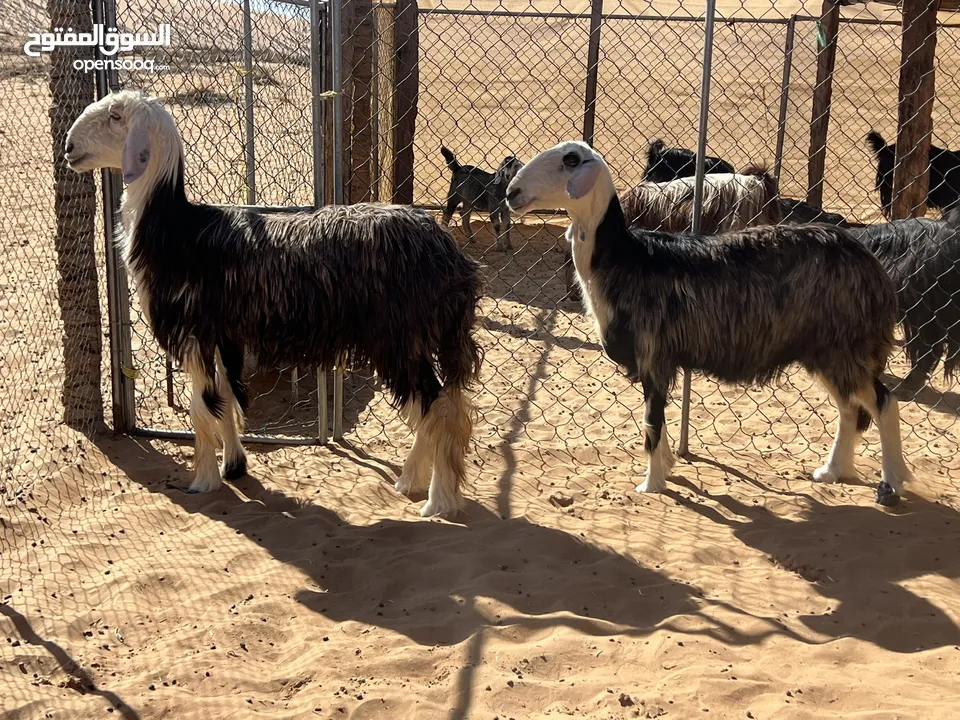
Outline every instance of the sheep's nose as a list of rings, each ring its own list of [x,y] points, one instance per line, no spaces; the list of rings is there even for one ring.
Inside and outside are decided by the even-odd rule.
[[[73,152],[75,146],[73,141],[67,141],[65,149],[66,154],[69,154]]]
[[[515,200],[519,196],[521,192],[519,188],[512,188],[507,194],[506,198],[508,202]]]

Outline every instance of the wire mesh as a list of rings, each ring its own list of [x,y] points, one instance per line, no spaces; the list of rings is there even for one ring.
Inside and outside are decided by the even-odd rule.
[[[189,475],[183,451],[172,445],[96,444],[91,440],[116,403],[111,387],[102,203],[95,180],[54,167],[63,131],[82,106],[51,106],[57,59],[22,57],[22,36],[52,22],[43,10],[30,5],[0,36],[0,204],[5,210],[0,296],[3,354],[0,358],[0,591],[5,607],[41,619],[39,630],[55,628],[61,614],[99,642],[76,656],[86,666],[117,667],[118,618],[138,617],[149,631],[161,636],[166,609],[144,618],[137,583],[157,589],[170,572],[130,560],[123,587],[81,591],[80,584],[134,556],[128,533],[150,534],[181,584],[209,569],[198,558],[207,548],[182,549],[162,539],[163,527],[213,533],[194,510],[166,509],[156,517],[137,516],[145,495]],[[493,173],[510,154],[526,161],[541,149],[583,133],[589,67],[590,5],[566,0],[541,8],[518,3],[439,2],[416,11],[417,101],[409,178],[397,137],[399,97],[398,57],[411,38],[398,36],[397,5],[349,0],[343,4],[344,199],[391,201],[408,182],[411,202],[442,215],[452,178],[439,147],[448,147],[460,162]],[[642,396],[605,357],[581,303],[567,294],[563,214],[512,219],[510,251],[500,248],[486,211],[477,209],[467,237],[457,216],[450,229],[467,253],[480,260],[486,283],[478,334],[485,351],[473,461],[494,476],[497,514],[513,518],[544,503],[543,494],[584,474],[584,488],[606,470],[637,478],[643,469]],[[162,73],[120,73],[120,86],[143,88],[164,100],[185,140],[187,194],[207,202],[302,208],[314,204],[314,134],[321,132],[328,203],[334,154],[329,115],[319,130],[314,123],[310,7],[271,0],[244,3],[119,0],[116,18],[130,30],[175,20],[175,43],[155,53]],[[818,57],[824,24],[819,4],[734,3],[716,23],[707,151],[740,169],[752,162],[774,167],[781,130],[779,196],[798,200],[807,197]],[[621,191],[641,183],[650,140],[689,150],[697,146],[703,49],[703,3],[605,3],[599,36],[594,143],[608,161]],[[694,374],[689,443],[695,460],[721,464],[728,485],[759,474],[793,490],[823,461],[832,438],[837,411],[814,379],[795,371],[773,388],[731,388]],[[901,30],[894,13],[855,6],[840,10],[823,186],[823,208],[853,223],[882,223],[875,160],[863,141],[871,128],[892,143],[897,139]],[[905,455],[921,481],[933,479],[943,498],[956,497],[959,395],[939,365],[919,389],[899,388]],[[159,352],[132,292],[129,300],[137,428],[190,431],[185,377]],[[256,368],[249,429],[276,437],[317,436],[319,393],[311,368]],[[366,368],[354,368],[345,378],[344,425],[349,443],[375,458],[401,458],[411,437]],[[932,111],[935,146],[958,148],[960,29],[942,12],[935,60],[937,90]],[[93,680],[68,672],[51,691],[41,656],[4,647],[20,682],[10,696],[20,705]],[[317,470],[297,451],[263,452],[262,467],[297,486]],[[231,559],[246,557],[250,526],[232,517],[221,521],[239,537],[217,549]],[[317,473],[346,497],[357,482],[337,459]],[[863,470],[876,475],[880,449],[871,430],[861,451]],[[895,388],[910,368],[899,346],[884,378]],[[72,97],[93,99],[93,78],[72,73]],[[124,712],[126,699],[98,691],[84,699]],[[265,508],[289,514],[298,507],[267,488]],[[950,263],[928,281],[942,290],[959,270]],[[677,397],[667,411],[671,442],[680,435]],[[186,601],[199,623],[216,617],[196,599]],[[341,521],[318,511],[310,518],[332,533]],[[127,476],[138,462],[156,465],[148,474],[137,466],[139,488]],[[126,527],[111,519],[122,511],[140,524]],[[665,515],[655,529],[664,534],[678,530]],[[700,518],[696,531],[712,538],[713,525]],[[179,597],[172,589],[159,599],[173,606]],[[903,279],[923,283],[922,266]],[[931,315],[949,316],[949,306],[930,307]],[[790,83],[782,85],[785,59],[791,63]],[[272,557],[289,558],[289,551],[274,545]],[[162,641],[139,637],[138,649]],[[322,90],[333,82],[325,63]]]

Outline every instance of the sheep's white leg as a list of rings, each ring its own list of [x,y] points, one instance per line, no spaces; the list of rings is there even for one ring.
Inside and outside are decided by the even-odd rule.
[[[427,490],[431,481],[431,473],[434,461],[433,454],[434,449],[427,432],[421,425],[421,396],[414,394],[402,410],[402,414],[415,433],[414,444],[404,464],[401,474],[395,483],[396,489],[404,495],[409,495]]]
[[[661,454],[661,462],[664,473],[668,476],[675,465],[676,459],[672,451],[666,425],[664,422],[662,429],[660,442],[658,446]]]
[[[230,385],[226,369],[223,364],[218,351],[217,356],[217,383],[220,394],[226,401],[222,417],[220,421],[220,433],[223,443],[223,463],[220,469],[221,476],[225,479],[233,480],[243,477],[247,471],[247,458],[240,440],[244,422],[243,413]]]
[[[420,511],[422,517],[438,516],[453,517],[460,511],[464,503],[460,488],[465,480],[465,457],[472,432],[472,415],[469,401],[461,392],[453,390],[443,390],[424,416],[421,427],[432,450],[435,463],[427,501]]]
[[[842,399],[830,388],[831,394],[838,407],[839,414],[837,430],[832,448],[826,463],[813,472],[813,480],[817,482],[832,483],[842,480],[856,480],[858,475],[855,465],[855,449],[861,433],[857,426],[860,409],[857,403]]]
[[[218,420],[208,405],[207,398],[218,398],[213,362],[205,363],[198,348],[189,350],[185,355],[184,368],[192,382],[191,417],[195,433],[195,452],[194,456],[195,478],[187,490],[196,493],[214,491],[220,488],[222,483],[216,456]]]
[[[648,462],[646,480],[635,488],[638,492],[647,493],[662,492],[666,487],[666,475],[672,467],[672,450],[659,447],[662,445],[667,446],[669,442],[665,432],[665,414],[666,396],[650,382],[645,379],[643,383],[645,404],[644,416],[645,446]]]
[[[871,414],[877,424],[880,436],[882,459],[881,481],[877,489],[877,502],[882,505],[891,506],[896,504],[905,483],[911,479],[911,474],[906,465],[903,455],[899,424],[899,413],[897,400],[877,378],[871,387],[866,387],[857,393],[857,398]]]

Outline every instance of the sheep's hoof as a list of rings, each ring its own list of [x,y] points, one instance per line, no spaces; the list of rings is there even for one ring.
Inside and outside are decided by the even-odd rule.
[[[398,477],[394,484],[395,489],[400,493],[406,496],[413,494],[424,492],[428,489],[430,480],[428,475],[426,479],[419,477],[414,473],[405,472]]]
[[[236,480],[244,477],[247,473],[247,458],[242,454],[239,458],[232,459],[229,463],[225,463],[221,474],[224,479],[229,480]]]
[[[833,484],[844,480],[855,481],[859,478],[855,470],[843,471],[834,471],[829,465],[825,465],[813,471],[812,476],[813,481],[825,484]]]
[[[641,493],[659,493],[665,490],[666,486],[665,479],[661,478],[651,480],[648,476],[648,479],[642,483],[636,486],[636,492]]]
[[[445,496],[441,498],[431,496],[421,509],[419,513],[421,517],[442,517],[447,519],[451,519],[459,513],[462,505],[462,498]]]
[[[813,481],[826,484],[833,484],[839,481],[839,477],[827,464],[815,470],[812,474]]]
[[[209,478],[196,477],[186,490],[187,493],[194,494],[213,492],[219,489],[222,485],[221,479],[219,475]]]
[[[899,501],[899,495],[888,482],[881,481],[877,487],[877,496],[876,500],[877,504],[886,507],[893,507],[897,505]]]

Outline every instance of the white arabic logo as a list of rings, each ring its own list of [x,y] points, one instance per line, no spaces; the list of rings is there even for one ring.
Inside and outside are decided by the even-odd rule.
[[[62,28],[54,28],[54,33],[31,33],[23,47],[26,56],[37,57],[43,52],[51,52],[55,47],[84,46],[98,47],[103,55],[112,56],[118,52],[129,52],[138,46],[170,46],[171,26],[167,24],[159,24],[157,33],[118,33],[114,27],[109,27],[105,33],[103,24],[95,24],[92,33],[75,33],[71,27],[64,33]],[[33,47],[39,47],[39,50],[32,50]]]

